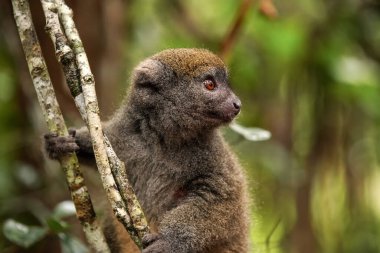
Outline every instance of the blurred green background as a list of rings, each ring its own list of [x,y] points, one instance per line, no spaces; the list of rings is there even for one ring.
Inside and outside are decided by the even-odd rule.
[[[142,59],[165,48],[180,47],[205,47],[221,55],[229,67],[232,86],[243,102],[243,110],[237,121],[247,127],[261,127],[271,132],[272,138],[266,141],[253,142],[242,139],[230,129],[224,129],[226,137],[237,153],[249,177],[252,202],[252,219],[251,230],[252,252],[295,253],[363,253],[380,252],[380,134],[380,2],[375,0],[329,0],[279,1],[193,0],[187,1],[171,0],[111,0],[67,1],[74,10],[75,18],[95,75],[103,120],[109,117],[123,97],[131,70]],[[13,19],[10,1],[1,1],[0,6],[0,224],[13,219],[24,224],[47,228],[48,232],[27,250],[18,246],[0,233],[0,252],[84,252],[82,247],[59,247],[61,241],[84,240],[75,217],[53,220],[52,213],[57,204],[70,198],[62,173],[56,163],[45,159],[42,154],[40,137],[46,130],[26,66]],[[30,1],[34,20],[64,115],[69,125],[82,125],[66,88],[62,83],[62,74],[54,56],[51,43],[43,30],[44,20],[39,1]],[[96,181],[96,175],[88,175],[89,185]]]

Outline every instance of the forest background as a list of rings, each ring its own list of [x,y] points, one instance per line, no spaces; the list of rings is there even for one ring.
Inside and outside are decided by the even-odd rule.
[[[118,106],[125,93],[131,71],[139,61],[163,49],[182,47],[205,47],[221,55],[229,67],[232,87],[243,103],[242,112],[237,121],[247,127],[261,127],[271,132],[272,139],[255,143],[242,138],[228,128],[223,129],[225,136],[238,155],[249,178],[252,203],[251,241],[255,252],[285,253],[289,252],[330,253],[380,252],[380,169],[379,165],[380,145],[380,2],[373,0],[338,0],[272,1],[230,0],[220,1],[140,0],[92,0],[66,1],[74,10],[76,22],[95,76],[102,118],[107,119]],[[10,1],[0,1],[0,226],[12,219],[28,225],[41,226],[53,212],[58,203],[70,199],[62,172],[57,163],[45,159],[41,151],[41,135],[47,132],[26,65],[13,18]],[[69,126],[80,126],[79,116],[63,81],[62,73],[55,59],[53,47],[44,29],[45,21],[39,1],[30,1],[34,21],[61,107]],[[77,220],[73,216],[49,225],[51,231],[28,249],[22,249],[0,233],[0,252],[8,252],[59,252],[63,241],[84,242]],[[85,176],[93,196],[97,194],[98,175],[90,171]],[[68,237],[62,238],[61,228]],[[62,252],[68,249],[63,242]]]

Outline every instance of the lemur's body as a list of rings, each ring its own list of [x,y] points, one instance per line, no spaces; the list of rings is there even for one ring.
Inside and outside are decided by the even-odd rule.
[[[181,253],[212,252],[218,253],[231,252],[247,253],[248,217],[248,209],[245,178],[241,169],[216,128],[232,120],[240,109],[240,102],[229,88],[225,66],[218,57],[206,50],[198,49],[175,49],[164,51],[142,62],[135,70],[129,95],[119,110],[105,126],[105,131],[120,159],[125,162],[128,177],[134,188],[151,226],[155,231],[145,238],[146,247],[142,253]],[[130,243],[126,231],[114,221],[106,230],[114,251],[129,252],[135,247]],[[92,147],[87,131],[83,129],[77,132],[75,138],[66,142],[75,141],[79,148],[75,148],[79,157],[93,158]],[[47,145],[48,152],[52,155],[61,150],[54,138],[48,138]]]

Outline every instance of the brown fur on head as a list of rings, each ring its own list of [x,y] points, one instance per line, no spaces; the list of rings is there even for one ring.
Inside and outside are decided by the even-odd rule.
[[[203,73],[206,69],[210,67],[214,67],[223,69],[227,72],[224,64],[222,60],[217,56],[208,50],[204,49],[193,49],[182,48],[178,49],[171,49],[165,50],[151,57],[151,59],[155,59],[165,64],[175,71],[179,75],[183,76],[190,75],[195,76]]]

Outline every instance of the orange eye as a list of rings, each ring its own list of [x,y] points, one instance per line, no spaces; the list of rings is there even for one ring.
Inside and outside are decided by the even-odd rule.
[[[206,89],[210,90],[210,91],[215,89],[216,85],[214,81],[209,79],[208,79],[203,82],[203,83]]]

